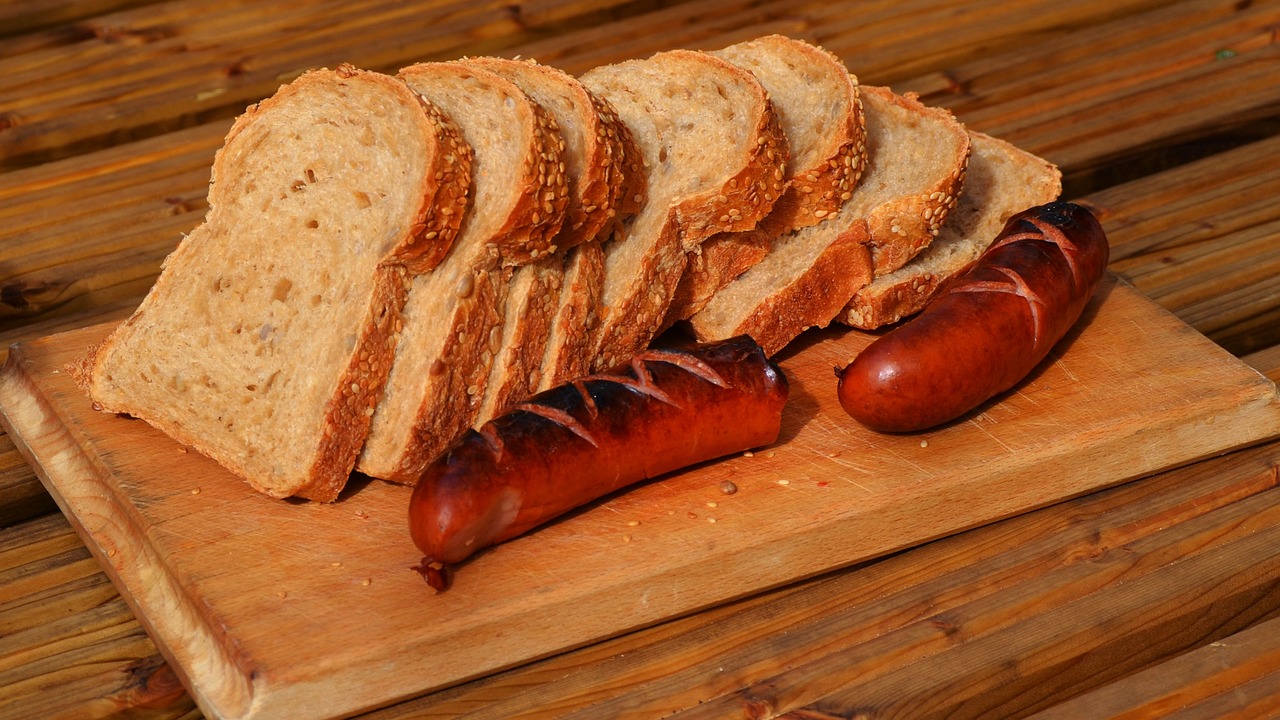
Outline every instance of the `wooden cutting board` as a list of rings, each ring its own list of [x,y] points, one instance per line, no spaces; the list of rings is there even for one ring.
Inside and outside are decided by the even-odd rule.
[[[452,590],[435,596],[410,567],[419,559],[405,529],[409,489],[373,481],[359,484],[334,505],[281,501],[260,496],[212,462],[179,446],[142,422],[96,412],[60,368],[108,330],[98,326],[14,347],[0,380],[4,424],[208,715],[232,718],[322,717],[367,709],[791,581],[884,554],[1063,499],[1280,434],[1280,407],[1273,384],[1110,275],[1081,324],[1048,362],[1013,393],[950,427],[916,435],[885,436],[858,427],[838,407],[831,367],[845,364],[870,338],[861,332],[837,329],[807,333],[780,360],[792,383],[782,436],[776,446],[691,469],[614,496],[482,555],[459,570]],[[720,490],[725,479],[737,484],[733,495]]]

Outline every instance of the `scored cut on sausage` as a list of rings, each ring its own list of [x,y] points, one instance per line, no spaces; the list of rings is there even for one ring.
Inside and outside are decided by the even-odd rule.
[[[959,276],[916,317],[873,342],[839,373],[838,395],[842,406],[853,418],[873,429],[888,432],[918,431],[953,420],[1016,384],[1041,362],[1078,319],[1101,278],[1109,258],[1109,245],[1100,223],[1086,208],[1067,202],[1055,202],[1026,210],[1011,217],[993,243],[966,273]]]
[[[645,351],[611,373],[585,376],[538,394],[475,430],[468,431],[423,472],[409,504],[411,538],[426,557],[420,569],[431,586],[441,589],[448,582],[442,568],[463,561],[481,549],[513,538],[566,512],[623,487],[688,465],[775,442],[789,388],[785,375],[749,337],[741,336],[724,341],[682,349]]]

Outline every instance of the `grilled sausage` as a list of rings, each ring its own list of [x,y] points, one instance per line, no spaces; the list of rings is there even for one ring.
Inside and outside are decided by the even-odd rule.
[[[775,442],[788,389],[785,376],[750,338],[741,337],[684,350],[649,350],[611,374],[590,375],[538,394],[475,430],[468,431],[424,472],[412,496],[409,515],[412,539],[425,556],[419,570],[438,591],[448,583],[446,567],[464,560],[481,549],[514,537],[559,515],[620,488],[698,462]]]
[[[993,243],[967,272],[956,278],[918,316],[876,340],[839,373],[838,395],[843,408],[860,423],[878,431],[905,432],[921,430],[955,419],[994,396],[1014,386],[1040,363],[1082,314],[1107,265],[1110,250],[1102,227],[1088,210],[1072,203],[1056,202],[1014,214]]]

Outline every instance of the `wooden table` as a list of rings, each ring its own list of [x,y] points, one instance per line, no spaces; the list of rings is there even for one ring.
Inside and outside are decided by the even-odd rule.
[[[0,332],[5,344],[126,316],[155,278],[161,258],[202,218],[209,162],[235,115],[308,67],[344,62],[388,72],[412,61],[485,53],[530,56],[572,71],[673,47],[712,48],[772,31],[820,43],[842,57],[864,84],[887,84],[953,110],[963,122],[1058,162],[1065,174],[1065,196],[1096,208],[1113,242],[1111,269],[1202,333],[1275,381],[1280,372],[1280,2],[1130,0],[836,3],[799,0],[416,2],[298,0],[275,7],[218,0],[95,0],[80,2],[0,2]],[[1280,714],[1280,440],[1272,440],[553,656],[373,712],[368,717],[785,717],[794,720],[887,717],[1260,717]],[[0,718],[199,717],[195,704],[9,438],[0,434]]]

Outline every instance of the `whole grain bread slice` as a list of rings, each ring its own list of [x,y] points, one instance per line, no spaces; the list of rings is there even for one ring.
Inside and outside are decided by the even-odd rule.
[[[222,464],[267,495],[333,501],[347,482],[393,358],[395,333],[411,270],[433,266],[448,250],[463,214],[470,178],[470,152],[453,123],[397,79],[345,66],[308,72],[239,116],[213,162],[208,216],[166,260],[159,278],[136,312],[77,366],[75,374],[101,409],[135,415]]]
[[[605,270],[605,257],[601,242],[593,241],[573,247],[566,254],[562,271],[560,297],[557,310],[552,320],[552,328],[548,339],[537,391],[545,390],[591,372],[592,350],[590,343],[592,332],[597,324]]]
[[[494,360],[475,415],[471,420],[472,426],[478,427],[535,392],[542,373],[542,363],[559,299],[563,279],[564,253],[555,253],[533,263],[516,268],[509,284],[503,317],[500,325],[490,331],[499,333]]]
[[[704,307],[713,295],[730,281],[766,256],[774,238],[788,232],[819,223],[836,213],[851,196],[866,163],[865,127],[857,80],[836,56],[814,45],[780,35],[769,35],[733,45],[711,53],[754,74],[767,90],[787,139],[790,155],[785,172],[785,190],[756,230],[715,235],[690,254],[689,262],[668,313],[667,325],[689,317]]]
[[[898,270],[882,275],[856,293],[838,318],[843,323],[865,329],[873,329],[895,322],[924,308],[943,285],[971,265],[995,238],[1011,215],[1021,210],[1053,201],[1061,193],[1061,173],[1053,164],[1001,140],[972,130],[972,153],[964,187],[957,206],[949,215],[936,239],[924,251]]]
[[[366,474],[397,482],[414,483],[424,467],[472,422],[479,408],[494,359],[500,349],[502,320],[513,268],[550,255],[567,204],[567,181],[560,170],[562,139],[554,119],[512,82],[489,71],[456,61],[412,65],[401,70],[399,76],[419,93],[457,119],[462,135],[474,149],[475,202],[469,207],[453,249],[434,272],[418,277],[411,286],[396,354],[384,396],[373,417],[370,434],[356,467]]]
[[[926,107],[912,97],[899,96],[884,88],[862,87],[868,154],[866,169],[860,181],[838,213],[821,224],[801,228],[776,239],[768,256],[714,295],[704,309],[690,318],[690,325],[699,341],[713,341],[748,333],[772,355],[810,326],[826,326],[841,312],[850,297],[873,278],[877,253],[898,252],[901,246],[926,244],[952,207],[964,181],[970,145],[966,130],[946,111]]]
[[[947,215],[956,204],[964,182],[971,146],[969,132],[946,109],[924,106],[913,93],[898,95],[887,88],[862,86],[862,95],[868,123],[869,161],[860,186],[867,192],[854,193],[854,209],[867,217],[875,271],[879,275],[895,270],[928,246],[939,232]]]
[[[587,351],[587,336],[583,327],[560,319],[580,313],[583,303],[596,303],[603,278],[602,264],[575,264],[573,282],[563,283],[567,252],[584,243],[594,243],[637,209],[646,191],[639,155],[625,126],[619,122],[612,108],[566,72],[531,61],[481,57],[466,59],[467,64],[501,75],[516,84],[555,119],[563,134],[562,164],[556,169],[565,175],[570,198],[566,218],[553,242],[554,255],[516,270],[508,297],[501,342],[475,422],[477,426],[535,391],[543,374],[562,375],[559,365],[579,366]]]
[[[753,229],[782,193],[782,182],[788,154],[780,123],[762,85],[753,75],[723,60],[700,52],[673,50],[646,58],[595,68],[580,78],[588,88],[611,103],[631,131],[644,159],[648,190],[647,202],[605,245],[605,283],[592,367],[598,369],[615,365],[647,346],[662,325],[686,263],[686,255],[713,234]]]

